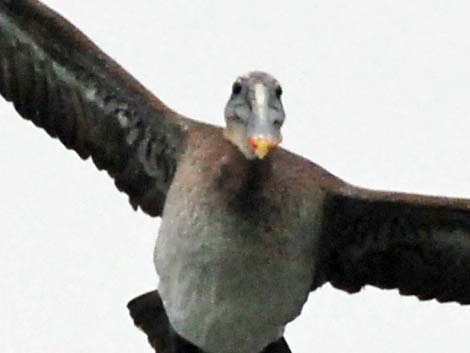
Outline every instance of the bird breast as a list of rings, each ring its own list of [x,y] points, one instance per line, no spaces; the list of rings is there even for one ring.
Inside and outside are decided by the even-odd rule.
[[[208,353],[251,353],[261,351],[265,346],[283,335],[284,326],[298,315],[308,296],[314,273],[315,242],[318,225],[303,220],[316,220],[313,208],[293,202],[289,207],[274,206],[265,200],[257,200],[256,210],[250,210],[251,201],[246,205],[231,192],[221,196],[206,179],[190,185],[176,177],[167,196],[163,218],[155,250],[155,266],[160,278],[159,290],[171,323],[179,334]],[[245,212],[236,208],[244,206]]]

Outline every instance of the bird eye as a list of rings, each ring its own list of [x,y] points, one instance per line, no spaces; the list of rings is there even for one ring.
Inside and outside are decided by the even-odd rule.
[[[283,92],[281,86],[277,86],[275,90],[275,95],[276,93],[277,98],[280,98]]]
[[[280,128],[282,126],[283,122],[280,120],[277,119],[273,121],[273,125],[277,128]]]
[[[243,119],[239,116],[235,114],[236,115],[233,115],[230,117],[233,122],[237,122],[238,123],[243,122]]]
[[[236,83],[235,81],[232,87],[232,92],[234,95],[238,95],[241,91],[242,87],[240,83],[241,82],[236,81]]]

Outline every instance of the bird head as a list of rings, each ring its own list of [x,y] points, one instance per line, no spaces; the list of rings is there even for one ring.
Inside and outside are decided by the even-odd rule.
[[[249,159],[262,159],[281,142],[282,138],[280,130],[285,119],[285,115],[281,99],[282,89],[278,81],[268,73],[256,71],[243,76],[238,77],[233,84],[231,95],[225,109],[225,118],[226,126],[224,130],[224,136],[230,141],[237,146],[240,151]]]

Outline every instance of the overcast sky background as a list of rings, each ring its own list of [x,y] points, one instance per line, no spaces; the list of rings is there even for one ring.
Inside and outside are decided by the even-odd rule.
[[[470,198],[470,29],[468,1],[392,0],[343,1],[335,0],[281,1],[212,1],[100,0],[94,1],[50,0],[44,2],[63,14],[170,106],[189,117],[217,124],[223,122],[223,107],[229,95],[233,78],[254,68],[269,71],[283,83],[286,120],[283,146],[310,159],[351,183],[374,188],[465,197]],[[133,211],[105,173],[97,172],[92,162],[85,163],[33,125],[20,119],[10,105],[0,100],[0,351],[5,353],[30,352],[151,352],[145,338],[131,323],[125,307],[128,300],[158,285],[151,258],[160,221]],[[420,303],[416,298],[399,296],[397,292],[366,288],[361,294],[347,295],[327,285],[312,294],[300,318],[288,326],[286,336],[294,353],[321,352],[426,353],[467,352],[470,309],[454,304]]]

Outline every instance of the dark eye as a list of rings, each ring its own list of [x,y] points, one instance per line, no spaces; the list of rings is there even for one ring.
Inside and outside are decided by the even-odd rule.
[[[239,123],[243,122],[243,119],[237,115],[233,115],[229,118],[235,123]]]
[[[275,90],[275,95],[276,93],[277,98],[280,98],[283,92],[281,86],[277,86]]]
[[[274,119],[273,124],[276,128],[280,128],[282,126],[283,122],[280,120],[275,120]]]
[[[235,81],[232,87],[232,92],[234,95],[238,95],[241,91],[242,87],[240,83],[241,82],[236,81],[236,83]]]

